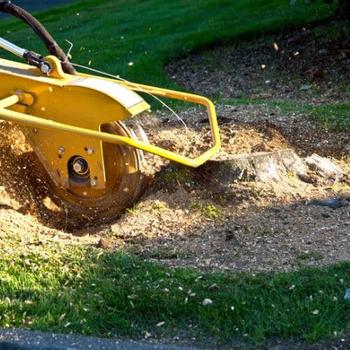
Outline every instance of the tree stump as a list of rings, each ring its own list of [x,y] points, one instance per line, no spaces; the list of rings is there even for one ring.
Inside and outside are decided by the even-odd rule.
[[[312,155],[306,158],[305,159],[306,164],[310,167],[311,170],[315,171],[319,175],[322,177],[327,178],[333,178],[337,180],[343,177],[344,176],[344,172],[336,165],[328,159],[326,158],[320,157],[320,156],[316,154],[312,154]]]
[[[216,178],[222,183],[231,183],[236,180],[257,181],[264,182],[277,181],[281,181],[283,177],[291,173],[298,175],[304,175],[308,173],[308,168],[304,160],[297,155],[291,148],[272,152],[262,152],[233,156],[229,159],[225,160],[213,160],[209,161],[200,168],[200,172],[204,172],[212,178]]]
[[[291,175],[295,175],[302,181],[309,183],[317,183],[317,175],[325,179],[334,179],[337,173],[337,180],[343,172],[334,164],[329,159],[320,157],[316,155],[309,157],[305,160],[297,155],[293,149],[284,149],[283,150],[236,155],[224,160],[210,160],[194,172],[199,176],[198,180],[217,187],[218,190],[228,186],[238,180],[263,182],[265,183],[282,181],[288,179]]]

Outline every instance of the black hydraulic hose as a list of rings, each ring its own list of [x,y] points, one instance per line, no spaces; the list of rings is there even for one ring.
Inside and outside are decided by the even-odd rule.
[[[40,38],[43,42],[50,54],[56,56],[61,62],[62,68],[64,72],[75,75],[76,71],[72,65],[64,52],[43,25],[35,18],[29,13],[20,7],[8,0],[6,1],[0,1],[0,11],[11,15],[20,19],[30,26],[33,30]]]

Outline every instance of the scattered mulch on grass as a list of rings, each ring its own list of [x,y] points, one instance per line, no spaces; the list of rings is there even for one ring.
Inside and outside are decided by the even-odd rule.
[[[223,188],[213,186],[200,170],[192,171],[186,167],[174,166],[153,156],[153,162],[159,170],[155,175],[155,180],[141,200],[110,224],[98,223],[94,226],[75,231],[73,235],[66,233],[64,212],[55,211],[46,203],[50,194],[41,177],[35,172],[34,165],[19,162],[19,159],[31,159],[31,150],[26,144],[18,129],[1,123],[0,138],[3,151],[1,157],[0,180],[2,205],[0,209],[0,235],[8,237],[12,234],[24,240],[36,237],[58,240],[68,244],[94,245],[102,249],[122,249],[131,251],[146,259],[173,266],[188,266],[210,270],[251,271],[286,271],[309,265],[323,265],[350,258],[349,236],[350,188],[348,177],[340,181],[324,180],[315,175],[316,181],[308,184],[293,176],[288,176],[281,182],[263,183],[247,181],[236,181]],[[218,114],[222,130],[223,150],[217,157],[221,160],[238,153],[249,153],[264,150],[276,150],[294,147],[301,156],[317,153],[329,157],[349,175],[350,163],[346,153],[350,140],[349,133],[334,133],[321,128],[300,114],[294,113],[287,115],[279,109],[266,106],[218,106]],[[187,155],[193,155],[196,148],[207,149],[210,132],[203,111],[191,109],[179,114],[187,125],[187,130],[165,115],[150,120],[148,125],[144,125],[151,141]],[[313,199],[341,197],[345,205],[335,210],[328,207],[311,205]]]
[[[196,53],[172,62],[168,65],[167,70],[169,77],[182,86],[191,91],[209,96],[229,98],[256,98],[286,100],[299,100],[309,103],[317,104],[339,102],[345,102],[349,100],[350,66],[350,57],[349,20],[339,20],[327,24],[302,28],[292,32],[282,32],[260,37],[247,41],[236,41],[231,44]]]

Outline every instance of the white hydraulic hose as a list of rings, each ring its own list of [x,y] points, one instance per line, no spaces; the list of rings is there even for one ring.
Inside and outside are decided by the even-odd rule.
[[[0,38],[0,47],[6,50],[19,57],[23,58],[27,51],[27,50],[24,49],[12,43],[1,37]]]

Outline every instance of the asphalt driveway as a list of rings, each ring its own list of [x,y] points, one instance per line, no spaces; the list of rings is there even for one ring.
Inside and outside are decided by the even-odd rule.
[[[156,342],[138,342],[130,340],[108,339],[90,337],[86,337],[75,335],[66,335],[40,332],[36,332],[20,329],[0,329],[0,350],[196,350],[195,348],[189,347],[181,347],[163,344]]]
[[[30,12],[33,12],[45,10],[51,7],[57,6],[71,2],[74,2],[71,0],[13,0],[12,3],[22,7],[26,10]],[[0,14],[0,18],[5,16],[6,15]]]

